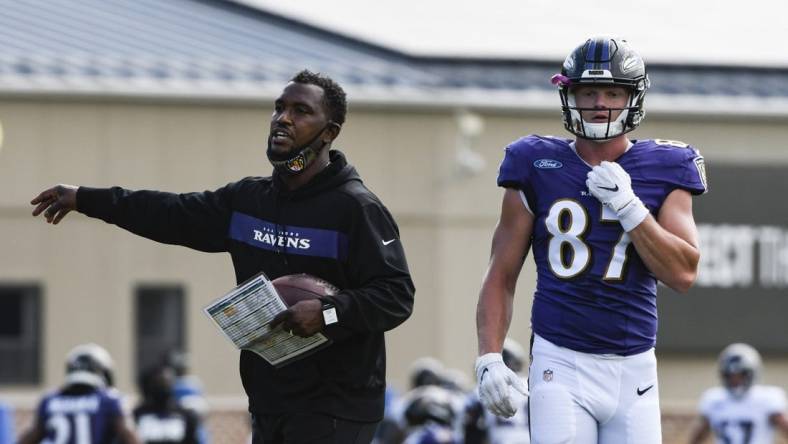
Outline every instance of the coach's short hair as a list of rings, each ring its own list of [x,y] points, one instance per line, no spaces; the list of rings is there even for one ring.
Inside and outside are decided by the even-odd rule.
[[[324,93],[324,99],[323,99],[332,121],[340,125],[344,124],[347,111],[346,95],[343,89],[339,84],[329,77],[319,73],[315,73],[305,69],[296,74],[291,80],[292,82],[315,85],[323,89]]]

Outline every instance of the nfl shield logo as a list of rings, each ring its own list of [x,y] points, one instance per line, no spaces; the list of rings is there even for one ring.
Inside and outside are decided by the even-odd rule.
[[[549,369],[548,369],[543,372],[543,379],[545,382],[549,382],[552,381],[553,377],[553,371]]]

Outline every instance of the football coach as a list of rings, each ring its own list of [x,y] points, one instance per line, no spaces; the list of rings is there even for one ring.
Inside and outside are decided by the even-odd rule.
[[[31,201],[34,217],[42,213],[48,223],[57,224],[72,209],[158,242],[184,246],[204,252],[230,252],[238,284],[262,271],[271,279],[290,274],[307,273],[326,280],[341,289],[336,295],[298,302],[277,320],[295,335],[308,336],[320,331],[332,339],[334,344],[296,362],[276,369],[251,351],[241,351],[240,371],[252,418],[254,444],[314,443],[369,443],[383,414],[386,363],[384,333],[398,326],[412,314],[415,291],[395,221],[380,200],[363,183],[357,171],[340,151],[331,148],[346,119],[346,97],[342,88],[329,77],[302,70],[291,79],[274,103],[266,154],[274,169],[270,177],[247,177],[212,191],[178,194],[155,191],[134,191],[118,187],[93,188],[60,184],[42,192]],[[273,235],[277,242],[261,242],[260,231]],[[332,315],[323,317],[324,310]]]

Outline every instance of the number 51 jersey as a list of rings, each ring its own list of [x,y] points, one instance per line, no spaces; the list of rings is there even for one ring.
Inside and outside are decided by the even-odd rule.
[[[39,422],[44,426],[46,433],[45,443],[82,444],[88,443],[97,444],[112,444],[116,439],[114,422],[123,415],[119,393],[113,389],[97,389],[78,393],[73,393],[66,390],[52,393],[46,396],[39,405],[37,412]]]
[[[589,192],[585,183],[591,166],[579,157],[571,140],[552,137],[528,136],[508,145],[499,171],[498,185],[519,190],[525,206],[534,216],[532,247],[538,276],[531,318],[533,331],[554,344],[584,353],[630,355],[643,352],[655,346],[657,326],[656,278],[645,266],[613,211],[603,205]],[[707,190],[703,157],[693,148],[680,142],[656,140],[635,141],[616,161],[631,177],[633,191],[656,218],[667,196],[676,189],[683,189],[693,194],[702,194]]]

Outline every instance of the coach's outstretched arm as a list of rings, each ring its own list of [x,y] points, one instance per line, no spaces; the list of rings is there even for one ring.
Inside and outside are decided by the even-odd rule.
[[[103,188],[78,187],[62,184],[43,191],[30,202],[37,207],[33,210],[33,217],[43,212],[48,222],[56,224],[71,211],[75,210],[89,217],[96,218],[157,242],[174,245],[179,245],[205,252],[226,252],[226,235],[232,213],[228,205],[244,181],[229,184],[214,191],[197,192],[180,194],[149,190],[130,190],[118,187]]]
[[[37,205],[31,214],[36,217],[43,212],[48,223],[57,224],[71,211],[76,209],[76,196],[78,187],[72,185],[60,184],[42,192],[30,201],[30,205]]]

